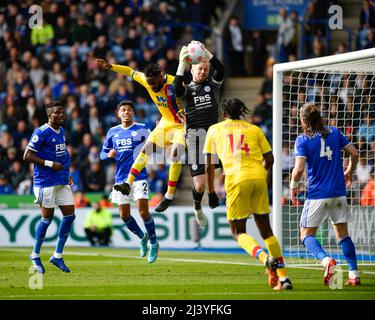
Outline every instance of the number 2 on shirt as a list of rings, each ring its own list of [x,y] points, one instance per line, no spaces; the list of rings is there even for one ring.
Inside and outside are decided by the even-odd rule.
[[[328,145],[326,148],[325,143],[325,139],[321,138],[321,144],[320,157],[324,157],[327,156],[328,160],[332,160],[332,151]]]
[[[228,134],[229,139],[230,141],[230,145],[232,154],[236,154],[234,153],[239,149],[245,151],[245,154],[248,155],[250,150],[247,143],[243,144],[245,136],[244,134],[241,134],[241,137],[239,142],[237,146],[235,146],[234,139],[234,135],[232,134]]]

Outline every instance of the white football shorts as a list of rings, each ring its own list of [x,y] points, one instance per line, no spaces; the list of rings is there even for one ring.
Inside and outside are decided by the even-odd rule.
[[[306,200],[302,213],[300,221],[300,227],[316,227],[320,226],[323,221],[328,217],[331,221],[332,224],[345,223],[351,221],[352,215],[349,207],[347,201],[346,196],[341,196],[343,197],[338,197],[322,199],[317,199],[315,200],[311,199]]]
[[[147,180],[138,180],[140,181],[136,181],[132,184],[130,192],[127,196],[123,194],[119,191],[117,191],[113,189],[110,198],[113,204],[114,203],[115,203],[119,205],[126,204],[130,204],[130,200],[136,201],[140,199],[147,199],[149,198],[148,189],[148,184]]]
[[[34,203],[39,204],[45,208],[53,208],[56,206],[61,206],[74,205],[73,193],[70,185],[55,185],[57,186],[45,187],[34,187],[33,189],[36,200],[34,200]]]

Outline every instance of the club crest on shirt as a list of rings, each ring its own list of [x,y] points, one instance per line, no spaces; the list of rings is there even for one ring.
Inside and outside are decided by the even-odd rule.
[[[205,86],[204,89],[206,92],[210,92],[211,90],[210,86]]]
[[[132,131],[131,134],[133,137],[137,136],[137,132],[136,131]]]
[[[173,90],[170,88],[169,87],[166,91],[166,95],[168,96],[172,96],[173,94]]]

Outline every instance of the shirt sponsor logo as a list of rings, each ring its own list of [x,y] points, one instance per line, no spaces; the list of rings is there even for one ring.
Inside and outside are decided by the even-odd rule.
[[[157,100],[157,106],[161,108],[168,108],[167,102],[167,98],[165,98],[161,96],[156,96]]]
[[[165,98],[161,96],[156,96],[158,103],[166,103],[167,102],[167,98]]]
[[[66,144],[64,143],[62,144],[56,144],[55,149],[56,147],[56,156],[61,156],[65,154],[66,150]]]
[[[203,96],[195,96],[194,99],[194,104],[197,106],[202,106],[211,104],[211,96],[208,94],[207,94]]]
[[[126,151],[132,150],[132,139],[130,138],[126,138],[124,139],[120,139],[116,140],[116,146],[117,151],[121,152]]]

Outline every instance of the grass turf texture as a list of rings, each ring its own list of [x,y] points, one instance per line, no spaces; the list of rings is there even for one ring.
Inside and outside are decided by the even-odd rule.
[[[264,267],[260,266],[256,260],[244,254],[226,254],[186,251],[159,251],[159,259],[153,264],[147,264],[147,258],[140,258],[138,250],[107,248],[66,248],[64,256],[65,263],[72,270],[70,274],[62,273],[48,261],[54,249],[45,247],[42,251],[41,257],[46,269],[43,279],[43,290],[31,290],[28,285],[30,276],[29,271],[31,264],[28,258],[31,248],[0,248],[0,300],[25,299],[29,300],[40,299],[89,299],[180,300],[212,300],[297,299],[375,299],[375,266],[360,266],[362,286],[333,290],[323,285],[322,280],[323,269],[318,265],[312,269],[288,268],[288,274],[293,282],[294,291],[273,292],[268,286]],[[345,271],[343,279],[348,279]]]

